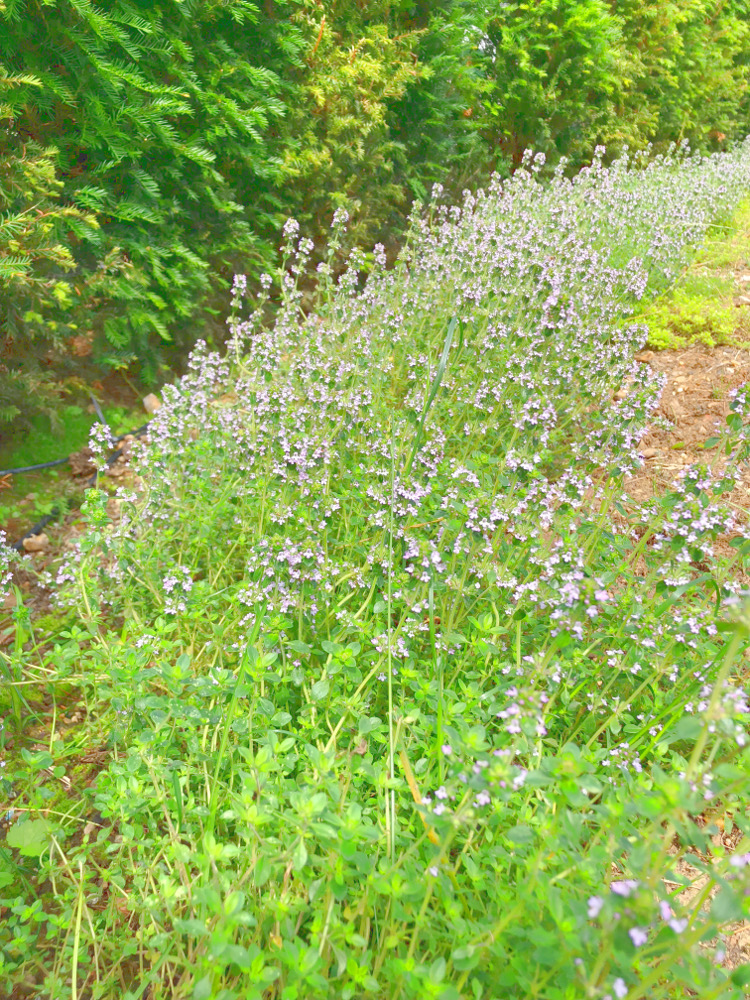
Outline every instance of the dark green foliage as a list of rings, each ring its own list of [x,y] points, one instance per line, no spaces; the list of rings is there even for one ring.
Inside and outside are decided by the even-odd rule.
[[[70,283],[61,277],[75,270],[75,262],[65,237],[75,226],[96,230],[98,224],[94,215],[59,201],[63,184],[56,176],[57,149],[53,146],[44,147],[32,140],[20,143],[9,129],[0,130],[0,326],[0,421],[6,422],[28,414],[31,408],[44,410],[54,418],[61,389],[72,387],[75,377],[56,384],[50,380],[48,369],[56,361],[58,374],[65,374],[71,339],[81,353],[87,353],[86,314],[107,280],[107,275],[121,264],[115,252],[108,253],[87,285]],[[10,104],[13,88],[35,85],[27,74],[11,76],[0,65],[0,119],[9,120],[13,112]]]
[[[400,170],[411,196],[424,200],[432,184],[440,182],[456,191],[482,183],[490,170],[499,166],[496,152],[475,126],[478,102],[485,87],[482,62],[478,48],[483,32],[476,5],[453,0],[415,4],[411,21],[421,30],[416,54],[423,69],[423,76],[409,86],[402,99],[393,106],[392,133],[401,145],[404,155]]]
[[[619,25],[604,0],[541,0],[532,4],[515,0],[505,4],[485,3],[480,5],[484,18],[484,37],[477,56],[486,80],[481,120],[486,137],[517,166],[525,149],[534,148],[577,159],[590,148],[608,114],[610,98],[620,81],[622,70]]]
[[[750,48],[750,3],[746,0],[667,0],[609,0],[609,6],[621,25],[624,69],[610,127],[602,135],[606,141],[625,141],[638,147],[648,140],[659,146],[686,138],[694,148],[709,148],[725,138],[743,138],[750,130],[747,101]]]
[[[565,155],[574,166],[587,161],[595,144],[604,143],[613,154],[625,143],[637,149],[652,141],[658,149],[686,138],[694,148],[710,149],[726,139],[742,138],[748,131],[748,64],[750,56],[750,5],[747,0],[678,0],[540,0],[536,4],[512,0],[504,4],[482,3],[474,6],[473,19],[485,36],[476,56],[484,78],[484,92],[474,120],[487,140],[518,165],[525,147],[543,150],[551,160]]]
[[[395,166],[406,159],[405,146],[392,134],[393,108],[411,86],[419,86],[428,72],[415,55],[421,34],[389,10],[389,3],[301,3],[291,19],[304,40],[304,61],[290,70],[299,98],[287,117],[283,169],[289,186],[285,194],[285,209],[300,220],[306,232],[321,242],[335,207],[347,205],[353,220],[350,236],[358,242],[372,242],[408,208],[408,188],[396,177]]]
[[[281,58],[274,37],[277,26],[252,3],[187,3],[136,4],[121,0],[104,13],[87,0],[60,0],[54,3],[5,4],[5,29],[0,36],[0,56],[14,72],[22,66],[42,84],[22,83],[14,94],[15,118],[12,133],[18,141],[57,146],[64,203],[95,214],[103,225],[96,229],[87,218],[69,219],[69,243],[81,276],[90,274],[113,248],[120,247],[130,266],[92,316],[97,357],[110,365],[138,360],[154,375],[158,341],[189,344],[216,312],[217,295],[241,261],[267,262],[274,251],[262,238],[276,223],[268,192],[281,173],[271,128],[284,115],[283,84],[273,65]],[[245,188],[240,202],[233,181]]]

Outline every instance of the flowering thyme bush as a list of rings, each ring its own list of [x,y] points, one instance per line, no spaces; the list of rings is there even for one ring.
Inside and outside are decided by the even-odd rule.
[[[242,278],[235,279],[231,350],[225,359],[197,348],[188,377],[167,390],[139,460],[142,491],[120,491],[121,521],[61,568],[62,601],[83,603],[96,638],[81,647],[81,683],[110,707],[116,760],[100,774],[92,796],[105,827],[97,850],[122,903],[77,865],[83,849],[76,842],[42,857],[40,877],[56,879],[57,906],[38,918],[53,942],[64,913],[79,906],[76,958],[107,997],[136,979],[177,998],[365,997],[524,998],[742,996],[742,976],[722,968],[722,926],[748,915],[747,842],[730,857],[710,839],[721,829],[747,834],[748,707],[737,666],[750,634],[748,614],[734,611],[749,541],[723,498],[748,455],[745,394],[738,395],[709,467],[691,468],[661,497],[639,506],[627,494],[628,479],[640,464],[638,445],[659,400],[660,380],[633,358],[648,332],[628,320],[641,299],[668,285],[710,225],[729,216],[750,184],[750,143],[730,155],[625,160],[540,184],[536,157],[510,181],[464,197],[462,206],[415,206],[408,245],[390,273],[377,247],[366,281],[357,258],[307,319],[301,313],[299,283],[310,251],[290,221],[277,281],[286,305],[272,330],[260,326],[262,303],[241,320]],[[44,984],[53,996],[71,977],[63,944]],[[703,878],[698,894],[683,894],[687,856]],[[21,892],[12,903],[17,936],[31,919]],[[723,557],[715,540],[730,535],[736,559]],[[100,616],[121,625],[101,638]],[[61,821],[55,843],[73,831]],[[122,839],[109,844],[107,823]]]
[[[0,529],[0,602],[4,602],[10,592],[9,588],[11,583],[12,577],[11,567],[14,561],[18,558],[15,550],[8,545],[6,533]]]

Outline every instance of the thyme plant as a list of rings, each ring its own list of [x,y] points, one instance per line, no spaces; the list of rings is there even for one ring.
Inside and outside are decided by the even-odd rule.
[[[378,245],[366,279],[357,254],[308,317],[299,306],[310,246],[290,219],[275,277],[284,306],[271,329],[262,326],[264,296],[244,313],[245,281],[235,278],[229,350],[224,358],[198,345],[185,378],[167,389],[137,462],[135,486],[119,489],[116,524],[100,490],[87,499],[92,529],[50,582],[76,618],[52,645],[25,644],[24,692],[37,686],[53,701],[79,691],[93,726],[105,727],[111,759],[70,807],[52,810],[31,791],[3,881],[0,975],[53,996],[139,997],[222,998],[676,998],[687,994],[741,1000],[746,974],[723,966],[726,927],[748,917],[747,699],[742,686],[750,618],[741,600],[748,541],[744,520],[726,500],[748,456],[747,393],[739,391],[701,466],[688,467],[662,496],[639,504],[627,491],[662,383],[634,358],[648,331],[628,317],[669,283],[713,224],[728,220],[750,184],[750,143],[729,154],[626,159],[540,181],[541,158],[528,154],[514,177],[445,205],[439,189],[412,213],[409,241],[390,272]],[[51,740],[48,756],[29,755],[24,774],[65,763],[65,740]],[[338,211],[331,239],[340,241],[347,213]]]

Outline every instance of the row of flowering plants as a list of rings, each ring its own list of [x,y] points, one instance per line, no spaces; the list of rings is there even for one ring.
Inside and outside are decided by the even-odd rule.
[[[392,271],[378,245],[366,280],[358,253],[335,284],[325,261],[320,266],[320,301],[310,316],[299,308],[311,247],[289,220],[278,274],[263,278],[264,296],[274,283],[285,303],[272,328],[263,325],[264,298],[245,308],[247,282],[235,278],[231,337],[225,357],[197,348],[188,375],[167,390],[138,458],[136,486],[119,489],[115,524],[104,492],[92,491],[85,506],[91,528],[48,583],[68,627],[46,643],[17,617],[18,642],[6,666],[26,703],[67,704],[79,693],[92,731],[105,734],[111,762],[62,809],[28,788],[0,870],[0,981],[31,984],[40,996],[220,998],[597,998],[743,997],[748,975],[726,955],[728,934],[749,915],[746,659],[750,620],[742,600],[748,532],[730,497],[748,455],[746,394],[735,393],[727,422],[707,441],[706,458],[652,500],[636,501],[627,487],[642,463],[638,445],[657,411],[662,382],[634,357],[648,332],[630,319],[644,299],[666,288],[713,226],[726,223],[750,187],[750,143],[724,155],[638,157],[540,181],[541,158],[528,155],[514,178],[445,205],[439,189],[412,213],[409,239]],[[66,773],[65,739],[52,735],[47,754],[27,753],[25,774]],[[348,220],[340,210],[331,237],[331,261]]]

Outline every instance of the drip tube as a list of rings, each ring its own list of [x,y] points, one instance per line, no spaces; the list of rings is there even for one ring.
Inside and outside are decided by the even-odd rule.
[[[40,533],[46,525],[55,520],[60,514],[60,507],[54,507],[51,512],[43,517],[17,541],[10,546],[17,551],[23,551],[23,543],[24,539]],[[16,469],[0,470],[0,475],[17,474],[51,467],[63,464],[69,461],[71,456],[51,462]],[[129,436],[137,437],[142,435],[146,432],[150,421],[135,430],[115,437],[113,442],[118,442]],[[106,460],[105,465],[109,467],[122,453],[122,448],[117,448]],[[97,474],[96,473],[83,484],[84,489],[96,483]]]

